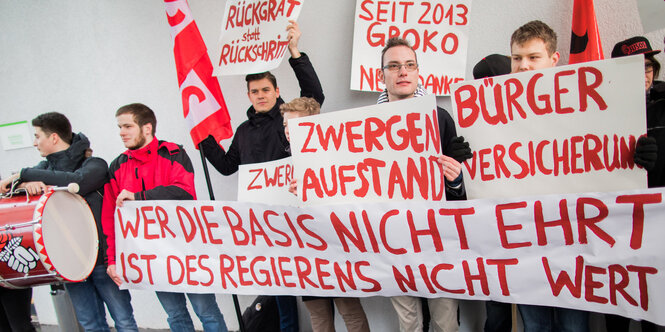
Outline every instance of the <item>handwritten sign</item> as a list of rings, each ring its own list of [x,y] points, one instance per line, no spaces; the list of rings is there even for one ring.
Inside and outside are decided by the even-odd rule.
[[[381,1],[369,0],[357,0],[356,4],[351,81],[350,89],[364,91],[382,91],[385,87],[379,80],[378,74],[381,69],[380,54],[387,40],[392,37],[402,37],[409,41],[416,53],[419,65],[420,83],[431,93],[437,95],[449,95],[451,91],[451,84],[464,80],[466,64],[471,4],[471,0],[400,1],[394,0]]]
[[[646,172],[633,164],[633,156],[636,139],[646,132],[643,61],[641,57],[623,58],[578,64],[466,82],[454,85],[452,100],[459,134],[467,138],[473,150],[473,158],[464,162],[465,182],[469,198],[504,197],[539,194],[626,190],[646,187]]]
[[[436,161],[436,155],[440,154],[440,136],[435,98],[432,94],[422,97],[347,110],[293,119],[289,121],[291,145],[299,194],[303,204],[313,204],[397,200],[445,200],[445,186],[442,166]]]
[[[286,28],[289,24],[288,19],[297,20],[305,0],[227,0],[224,17],[222,23],[217,64],[213,75],[241,75],[268,71],[278,67],[288,49],[287,33]]]
[[[291,179],[293,178],[293,167],[291,158],[287,157],[282,159],[263,163],[245,164],[239,166],[238,187],[238,201],[247,202],[254,202],[272,204],[295,206],[299,204],[298,197],[288,191]]]
[[[464,299],[489,299],[506,302],[565,307],[623,315],[665,324],[665,287],[664,224],[661,219],[665,211],[662,188],[636,191],[574,195],[554,195],[515,199],[432,202],[390,202],[367,204],[343,204],[302,208],[237,202],[205,201],[128,201],[116,213],[117,268],[126,288],[195,293],[276,294],[359,297],[408,295],[424,297],[448,297]]]

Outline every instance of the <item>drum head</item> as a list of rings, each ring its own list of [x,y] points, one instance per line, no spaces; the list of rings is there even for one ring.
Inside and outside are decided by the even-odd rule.
[[[93,214],[85,201],[80,196],[64,191],[54,191],[44,205],[41,224],[44,247],[47,257],[56,272],[68,281],[81,281],[88,277],[96,263],[98,250],[98,235]]]

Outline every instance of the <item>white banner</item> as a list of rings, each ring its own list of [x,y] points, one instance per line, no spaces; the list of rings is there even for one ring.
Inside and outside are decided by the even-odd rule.
[[[665,325],[665,276],[665,240],[663,188],[637,191],[540,196],[530,198],[442,202],[392,202],[368,204],[344,204],[303,208],[236,202],[206,201],[127,201],[116,214],[117,268],[126,288],[195,293],[276,294],[355,297],[409,295],[424,297],[450,297],[464,299],[491,299],[504,302],[556,306],[617,314]]]
[[[215,63],[214,75],[243,75],[268,71],[278,67],[288,50],[288,44],[286,28],[289,24],[288,19],[296,20],[305,1],[301,0],[227,0],[218,46],[218,57]]]
[[[390,37],[402,37],[409,41],[416,53],[419,65],[420,83],[431,93],[437,95],[449,95],[451,91],[451,84],[464,80],[465,76],[470,19],[471,0],[423,0],[406,2],[394,0],[381,1],[365,0],[356,0],[352,66],[350,88],[354,90],[367,91],[382,91],[384,86],[379,80],[378,73],[381,69],[381,51]]]
[[[433,94],[422,97],[317,115],[297,118],[289,120],[292,156],[295,168],[295,177],[298,183],[298,195],[305,205],[328,203],[417,200],[445,200],[445,191],[443,167],[435,160],[441,149],[436,103]]]
[[[293,179],[293,171],[292,158],[288,157],[283,159],[262,163],[244,164],[239,166],[238,175],[238,201],[245,202],[270,203],[270,204],[296,206],[300,204],[297,196],[288,191],[291,179]]]
[[[464,177],[469,199],[594,191],[610,191],[646,188],[646,172],[633,164],[633,157],[636,138],[646,133],[646,116],[644,94],[644,73],[642,56],[591,62],[477,80],[455,84],[452,99],[458,135],[463,135],[470,143],[474,157],[464,162]]]

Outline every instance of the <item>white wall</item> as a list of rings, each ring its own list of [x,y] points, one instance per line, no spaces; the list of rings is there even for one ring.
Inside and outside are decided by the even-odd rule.
[[[0,101],[0,123],[28,120],[43,112],[60,111],[69,117],[76,131],[88,134],[96,154],[109,162],[123,150],[113,115],[117,107],[134,102],[144,102],[156,112],[158,120],[157,137],[184,144],[195,166],[198,196],[208,198],[198,151],[194,149],[183,121],[170,37],[162,0],[117,0],[111,1],[65,0],[0,0]],[[377,94],[349,91],[355,0],[337,1],[307,0],[299,20],[303,34],[299,48],[309,54],[322,82],[326,98],[322,111],[327,112],[373,104]],[[558,34],[563,63],[567,63],[570,34],[572,1],[530,0],[475,0],[471,9],[471,25],[467,68],[468,78],[476,61],[491,53],[509,54],[509,39],[512,31],[529,20],[540,19],[551,25]],[[643,33],[635,0],[596,0],[596,9],[605,55],[609,56],[615,42]],[[191,9],[213,58],[225,1],[213,0],[190,0]],[[248,106],[244,77],[223,77],[220,81],[235,127],[246,119],[245,113]],[[142,327],[166,328],[165,316],[153,293],[132,291],[136,318]],[[373,330],[395,331],[397,325],[389,302],[381,297],[363,300]],[[40,158],[34,149],[0,151],[0,175],[6,176],[22,167],[36,164]],[[283,98],[289,100],[299,95],[298,84],[285,60],[281,67],[275,71]],[[237,176],[223,177],[211,169],[216,199],[233,200],[236,196]],[[482,305],[472,301],[463,306],[462,331],[481,330],[483,321],[469,318],[468,313],[482,315]],[[229,295],[219,295],[219,302],[231,329],[237,328]],[[40,319],[49,320],[49,297],[36,290]],[[648,34],[653,46],[662,50],[664,29]],[[450,98],[439,97],[440,106],[450,109]],[[243,302],[248,304],[251,299],[243,297]]]

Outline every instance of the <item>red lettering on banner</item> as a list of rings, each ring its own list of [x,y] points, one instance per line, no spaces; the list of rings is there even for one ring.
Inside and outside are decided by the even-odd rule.
[[[388,219],[393,216],[399,215],[399,210],[390,210],[385,213],[382,217],[380,224],[380,234],[381,240],[386,250],[392,254],[397,255],[401,255],[407,253],[406,249],[402,248],[393,248],[389,243],[388,245],[386,226]]]
[[[290,238],[287,234],[276,228],[272,226],[270,222],[268,217],[271,216],[278,216],[280,215],[276,212],[271,210],[265,210],[263,214],[263,219],[267,227],[273,232],[278,234],[284,238],[284,240],[283,241],[277,240],[275,240],[275,244],[285,247],[290,247],[292,242]]]
[[[381,68],[367,68],[360,64],[360,91],[366,91],[366,90],[379,92],[383,91],[379,87],[380,80],[380,76]],[[365,90],[364,85],[366,81],[369,88]]]
[[[250,183],[247,188],[248,191],[259,189],[262,189],[262,186],[259,184],[255,184],[260,175],[262,174],[265,169],[261,168],[262,169],[252,169],[248,170],[249,174],[256,173],[254,177],[250,182]]]
[[[301,153],[312,152],[316,152],[317,150],[312,148],[308,148],[309,143],[313,136],[314,130],[314,124],[310,122],[300,122],[298,126],[302,127],[306,127],[310,128],[306,136],[305,141],[301,150]]]
[[[312,268],[308,259],[304,257],[300,256],[296,256],[294,259],[296,273],[301,289],[306,289],[305,285],[306,283],[315,288],[319,288],[319,286],[310,279],[309,276],[312,272]]]
[[[627,289],[630,282],[630,276],[629,272],[633,272],[637,274],[638,289],[640,301],[639,305],[644,311],[648,311],[648,294],[647,275],[652,274],[657,274],[658,270],[652,267],[629,265],[625,267],[617,264],[609,265],[608,268],[586,265],[584,259],[580,254],[575,260],[574,282],[571,278],[569,273],[564,270],[560,271],[555,282],[547,257],[542,257],[542,261],[545,273],[554,296],[558,297],[564,288],[568,290],[573,297],[577,298],[581,298],[583,290],[585,301],[604,304],[609,302],[614,305],[617,305],[617,293],[621,294],[624,299],[632,306],[639,306],[636,300],[629,294]],[[605,290],[606,284],[593,278],[598,274],[609,274],[609,283]],[[609,299],[602,296],[596,295],[595,290],[602,290],[608,295]],[[621,279],[617,282],[616,274],[619,274]]]
[[[475,209],[472,207],[469,208],[449,209],[443,208],[439,210],[439,214],[445,216],[454,216],[454,220],[460,241],[460,249],[464,250],[468,250],[469,248],[468,242],[464,225],[462,215],[471,215],[475,214]]]
[[[320,243],[318,244],[314,244],[307,242],[306,245],[311,248],[317,250],[321,251],[325,251],[328,247],[326,241],[316,233],[312,231],[304,225],[304,221],[309,220],[316,221],[312,215],[306,214],[302,214],[297,217],[297,222],[300,227],[306,234],[315,239]]]
[[[181,260],[177,256],[169,255],[166,260],[167,276],[169,284],[173,285],[177,285],[181,283],[184,279],[185,275],[185,267]],[[179,269],[179,277],[175,278],[173,277],[176,272],[173,267],[176,262]]]
[[[436,252],[440,252],[444,250],[443,245],[436,221],[435,214],[435,210],[429,209],[427,213],[428,228],[421,230],[416,229],[412,211],[408,210],[406,211],[407,223],[411,237],[411,241],[413,245],[414,252],[418,253],[422,251],[420,244],[419,237],[421,236],[430,237],[434,246]]]
[[[233,272],[235,265],[233,258],[224,254],[219,255],[220,271],[220,276],[222,288],[226,289],[231,287],[227,285],[227,279],[233,287],[237,288],[238,285],[231,275],[231,272]]]
[[[476,280],[480,282],[481,288],[484,295],[489,295],[489,287],[483,261],[483,258],[480,257],[476,259],[476,263],[478,268],[478,274],[472,274],[469,264],[467,260],[463,260],[462,263],[464,273],[464,277],[466,282],[468,291],[471,296],[475,295],[475,293],[473,285],[473,281]]]
[[[504,219],[503,211],[506,210],[521,209],[527,207],[527,203],[524,201],[520,202],[501,204],[496,205],[495,212],[499,234],[501,241],[502,248],[511,249],[523,247],[528,247],[533,244],[530,242],[523,242],[511,243],[508,241],[507,232],[509,231],[522,230],[522,224],[510,225],[506,225]]]
[[[326,284],[324,280],[325,278],[329,278],[332,274],[326,271],[323,271],[322,266],[329,265],[330,261],[324,259],[318,258],[314,258],[315,264],[316,274],[318,277],[318,281],[321,288],[322,289],[330,290],[335,289],[335,287],[331,285]]]
[[[247,256],[236,256],[236,262],[238,278],[238,283],[239,281],[240,286],[250,286],[253,284],[252,281],[248,280],[245,279],[245,275],[250,271],[249,269],[243,266],[244,262],[247,260]]]
[[[232,207],[228,206],[224,206],[222,209],[226,218],[234,240],[234,245],[247,245],[249,242],[249,236],[242,226],[242,219],[238,213]],[[237,222],[235,225],[230,218],[230,214],[234,215]]]
[[[118,217],[119,225],[120,225],[121,233],[125,240],[130,232],[133,238],[138,238],[138,232],[140,220],[139,209],[136,209],[136,215],[135,220],[133,223],[129,220],[125,221],[122,216],[120,209],[116,209]]]
[[[487,259],[486,262],[489,265],[497,265],[497,273],[499,280],[499,284],[501,288],[502,295],[509,296],[510,292],[508,286],[506,274],[506,265],[517,265],[520,261],[516,258],[509,259]]]
[[[562,231],[565,239],[564,244],[566,245],[570,245],[574,243],[571,222],[568,211],[566,198],[559,201],[559,214],[561,218],[557,220],[545,221],[544,218],[542,203],[541,201],[535,201],[534,207],[535,223],[536,233],[539,246],[545,246],[548,244],[546,232],[546,227],[559,227]]]
[[[472,126],[480,119],[490,125],[506,124],[510,121],[518,120],[513,115],[513,110],[517,111],[521,119],[527,119],[527,114],[523,106],[527,107],[536,117],[553,113],[565,115],[578,111],[583,112],[587,110],[589,97],[595,102],[600,111],[607,110],[607,105],[597,90],[603,82],[601,73],[598,69],[591,67],[582,67],[577,69],[567,70],[555,73],[552,78],[554,85],[554,95],[546,94],[537,94],[537,87],[544,73],[535,73],[528,81],[525,88],[523,82],[513,77],[501,83],[491,78],[485,79],[481,85],[468,84],[458,87],[452,97],[457,105],[458,121],[461,128],[466,128]],[[561,96],[569,92],[568,88],[560,83],[561,77],[576,75],[572,79],[578,81],[579,94],[578,105],[561,106]],[[494,103],[493,107],[488,107],[486,100],[488,94],[492,95]],[[594,82],[589,84],[586,80],[589,73],[595,76]],[[526,99],[526,105],[522,105],[519,100],[523,95]],[[496,109],[497,113],[493,115],[489,114],[488,109]],[[492,85],[493,89],[485,89]]]
[[[259,223],[253,209],[249,208],[249,215],[251,235],[251,244],[255,246],[256,244],[256,240],[257,236],[261,236],[263,238],[263,242],[269,247],[273,246],[272,242]]]
[[[549,140],[544,140],[539,142],[529,141],[525,150],[522,142],[512,142],[508,148],[508,158],[506,158],[506,146],[499,144],[474,151],[471,158],[463,162],[470,178],[475,179],[480,175],[481,181],[493,181],[502,177],[520,179],[538,174],[559,176],[560,175],[575,174],[595,172],[610,172],[621,169],[634,169],[633,155],[636,140],[634,136],[622,137],[613,134],[613,145],[608,135],[603,135],[603,139],[593,134],[587,134],[583,136],[573,136],[569,138]],[[519,167],[520,173],[509,172],[512,167]],[[551,161],[546,161],[547,155],[551,155]]]
[[[584,244],[588,244],[587,235],[587,229],[589,229],[599,238],[607,243],[612,247],[614,246],[615,242],[614,238],[607,233],[596,224],[604,220],[609,215],[608,207],[600,200],[593,198],[582,197],[577,199],[576,208],[576,213],[578,228],[579,243]],[[599,213],[593,217],[587,217],[586,212],[586,206],[593,206]]]
[[[642,242],[644,226],[644,206],[647,204],[656,204],[662,202],[662,196],[659,192],[654,194],[621,195],[616,198],[616,204],[633,204],[632,225],[632,230],[630,243],[630,247],[635,250],[642,248]]]
[[[152,265],[151,267],[152,260],[156,259],[157,256],[153,254],[143,254],[139,255],[135,253],[131,253],[127,255],[127,267],[136,272],[137,278],[131,281],[127,276],[127,272],[125,264],[125,253],[121,252],[120,255],[120,261],[123,271],[123,279],[127,282],[129,282],[137,284],[143,282],[143,271],[142,267],[144,267],[148,280],[149,284],[153,285],[154,284],[152,276]],[[142,261],[141,265],[137,265],[137,264]]]

